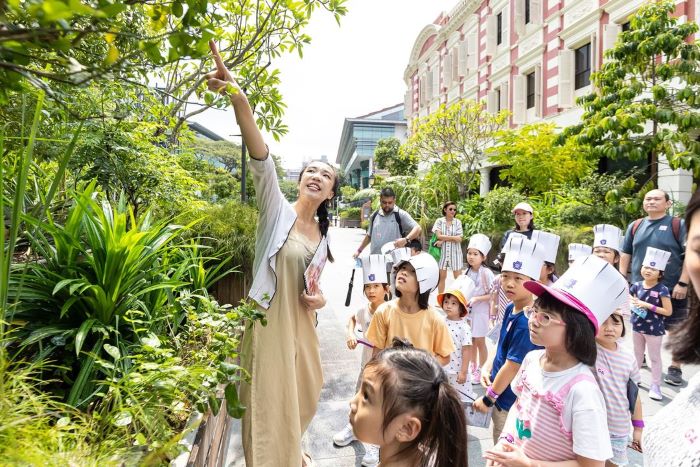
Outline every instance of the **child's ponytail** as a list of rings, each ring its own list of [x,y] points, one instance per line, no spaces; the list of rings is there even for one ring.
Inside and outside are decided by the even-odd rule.
[[[466,422],[463,405],[453,387],[445,378],[439,385],[437,400],[432,410],[432,414],[428,423],[429,428],[423,440],[428,452],[426,458],[430,466],[439,467],[467,467],[467,445],[464,441],[467,437]]]

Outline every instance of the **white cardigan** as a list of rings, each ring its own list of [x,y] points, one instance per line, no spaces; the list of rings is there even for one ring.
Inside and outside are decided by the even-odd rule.
[[[275,271],[276,261],[276,255],[285,243],[297,217],[295,210],[285,198],[280,190],[273,158],[268,155],[264,161],[249,158],[249,165],[253,178],[259,212],[256,235],[255,256],[253,268],[253,281],[248,296],[259,304],[263,309],[268,309],[276,292],[277,276]]]

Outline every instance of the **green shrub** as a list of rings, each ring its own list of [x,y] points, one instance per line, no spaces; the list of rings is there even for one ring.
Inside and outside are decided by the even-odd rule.
[[[255,253],[256,230],[258,211],[252,206],[235,201],[229,201],[223,204],[212,204],[184,213],[176,219],[179,224],[188,224],[197,221],[185,234],[185,238],[198,238],[198,242],[212,247],[213,253],[216,256],[230,259],[230,264],[239,270],[251,272]]]
[[[347,219],[360,220],[361,212],[361,208],[359,207],[352,207],[341,210],[340,214],[340,218],[343,219]]]

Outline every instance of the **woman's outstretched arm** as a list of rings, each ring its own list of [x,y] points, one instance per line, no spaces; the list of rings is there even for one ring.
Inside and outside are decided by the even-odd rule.
[[[265,160],[268,154],[268,150],[261,133],[255,121],[252,110],[246,96],[226,67],[213,40],[209,40],[209,44],[216,66],[216,71],[206,75],[208,88],[212,91],[228,95],[233,106],[236,119],[241,131],[242,137],[251,157],[258,160]]]

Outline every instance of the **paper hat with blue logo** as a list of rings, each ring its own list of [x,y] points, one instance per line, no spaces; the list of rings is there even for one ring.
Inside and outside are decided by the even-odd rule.
[[[472,279],[465,275],[461,275],[454,281],[446,292],[437,295],[437,301],[441,308],[446,294],[452,295],[466,308],[468,307],[472,297],[473,297],[476,286]]]
[[[417,279],[419,284],[419,293],[424,293],[428,291],[432,291],[437,287],[439,276],[439,268],[437,262],[429,253],[422,252],[414,256],[409,255],[409,259],[404,259],[394,264],[397,271],[403,264],[407,262],[412,265],[415,270]]]
[[[626,280],[617,269],[601,258],[592,255],[586,257],[578,258],[562,276],[552,286],[547,286],[535,281],[528,281],[524,283],[524,287],[535,295],[539,296],[546,292],[559,301],[585,314],[592,323],[597,334],[600,323],[604,322],[608,317],[628,299],[628,285]]]
[[[539,230],[534,230],[531,236],[531,240],[541,245],[544,251],[544,261],[551,263],[556,263],[556,260],[560,238],[558,235],[552,233]]]
[[[386,259],[385,255],[377,254],[372,254],[360,258],[361,260],[363,275],[363,284],[383,284],[387,283]]]
[[[642,265],[662,271],[664,271],[666,267],[671,256],[671,252],[664,250],[657,249],[652,247],[647,247],[646,253],[643,261]]]
[[[592,254],[592,248],[591,246],[579,243],[570,243],[568,246],[568,261],[573,261],[580,257],[588,256]]]
[[[510,250],[506,253],[501,270],[503,272],[513,272],[522,274],[533,279],[539,279],[544,262],[545,253],[541,245],[524,237],[522,240],[515,241],[510,243]]]
[[[480,252],[486,257],[488,254],[492,246],[490,239],[484,234],[475,234],[470,237],[467,249],[476,249]]]
[[[593,248],[598,247],[606,247],[616,251],[619,253],[621,250],[621,245],[622,231],[618,227],[607,224],[598,224],[593,227],[594,233],[594,237]]]

